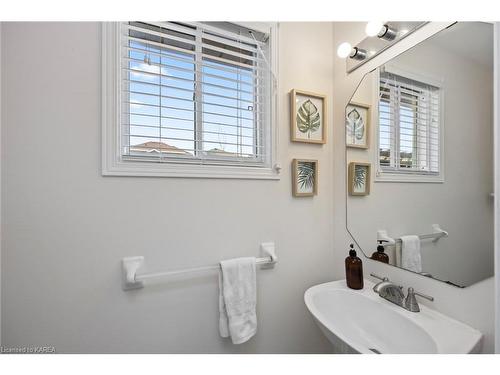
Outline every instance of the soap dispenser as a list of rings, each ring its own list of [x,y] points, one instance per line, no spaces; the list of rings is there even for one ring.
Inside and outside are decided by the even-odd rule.
[[[379,244],[377,247],[377,251],[372,254],[371,259],[385,263],[389,264],[389,256],[383,251],[385,250],[383,245],[382,243],[388,241],[380,240],[379,239]]]
[[[363,276],[362,261],[357,255],[353,244],[350,245],[349,256],[345,260],[345,266],[346,278],[347,286],[352,289],[363,289]]]

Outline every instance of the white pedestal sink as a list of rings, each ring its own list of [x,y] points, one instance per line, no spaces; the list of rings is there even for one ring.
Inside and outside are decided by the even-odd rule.
[[[365,285],[363,290],[352,290],[347,287],[345,280],[341,280],[313,286],[305,292],[305,303],[321,329],[334,346],[336,352],[347,353],[390,353],[394,354],[403,353],[477,353],[481,351],[482,339],[482,334],[475,329],[424,306],[420,305],[421,311],[417,313],[410,312],[378,296],[372,289],[374,284],[367,280],[363,281]]]

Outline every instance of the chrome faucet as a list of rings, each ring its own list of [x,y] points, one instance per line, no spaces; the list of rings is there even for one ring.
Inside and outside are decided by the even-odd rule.
[[[393,283],[389,281],[388,277],[380,277],[372,273],[370,275],[381,280],[381,282],[377,283],[373,288],[374,292],[376,292],[381,297],[409,311],[414,312],[419,312],[420,310],[418,303],[415,296],[417,295],[433,302],[434,298],[430,296],[421,293],[415,292],[413,288],[411,287],[408,288],[408,293],[406,297],[404,296],[403,287]]]

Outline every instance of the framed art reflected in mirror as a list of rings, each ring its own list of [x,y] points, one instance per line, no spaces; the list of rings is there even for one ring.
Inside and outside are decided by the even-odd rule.
[[[370,114],[370,105],[352,102],[350,102],[346,108],[345,124],[346,126],[346,146],[355,148],[368,149],[369,147],[369,136]]]
[[[348,189],[349,195],[354,196],[364,196],[370,194],[371,167],[371,163],[359,162],[352,162],[349,164],[348,179]]]

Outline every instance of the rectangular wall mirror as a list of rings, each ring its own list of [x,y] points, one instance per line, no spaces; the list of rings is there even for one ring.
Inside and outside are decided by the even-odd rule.
[[[348,177],[347,202],[347,229],[365,256],[459,287],[466,287],[493,275],[493,42],[493,24],[477,22],[458,22],[408,50],[367,74],[356,89],[346,109],[345,119],[346,133],[346,173]]]

